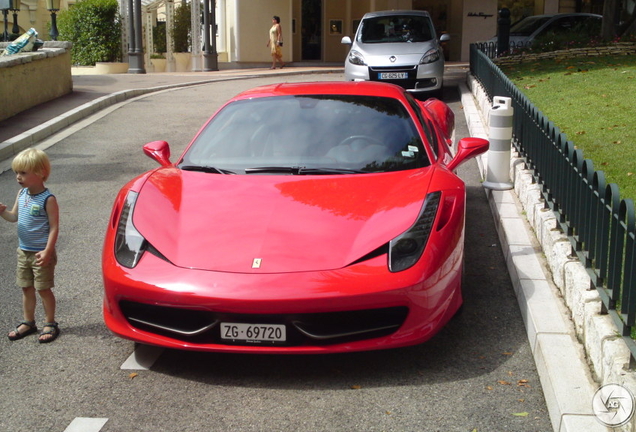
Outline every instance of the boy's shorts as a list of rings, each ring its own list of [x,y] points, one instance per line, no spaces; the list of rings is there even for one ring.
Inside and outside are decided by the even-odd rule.
[[[56,253],[54,252],[50,262],[47,266],[40,266],[36,265],[36,252],[23,251],[19,247],[17,250],[18,258],[16,278],[16,284],[22,288],[33,287],[37,290],[46,290],[54,287],[54,272],[57,261]]]

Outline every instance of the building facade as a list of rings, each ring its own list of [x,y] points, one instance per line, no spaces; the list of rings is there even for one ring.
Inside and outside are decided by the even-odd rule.
[[[438,34],[448,33],[451,38],[444,48],[447,61],[468,61],[469,45],[474,42],[486,40],[497,34],[497,12],[502,6],[513,10],[513,19],[528,15],[565,12],[602,12],[602,0],[361,0],[215,0],[216,35],[213,39],[219,65],[247,67],[272,61],[266,44],[272,16],[280,16],[284,39],[283,56],[285,62],[343,63],[349,48],[341,43],[342,36],[352,36],[363,15],[367,12],[391,9],[407,9],[426,10],[431,14]],[[153,71],[150,58],[155,48],[153,28],[161,24],[170,29],[175,10],[185,0],[132,0],[136,2],[141,1],[144,62],[148,70]],[[48,40],[51,19],[46,0],[21,0],[21,9],[17,14],[21,34],[31,26],[37,30],[41,39]],[[199,15],[202,9],[198,3],[192,3],[192,11],[194,28],[188,70],[201,70],[202,40]],[[126,62],[129,30],[128,11],[131,1],[119,0],[123,21],[123,35],[122,48]],[[169,63],[168,70],[176,70],[168,30],[166,55]],[[61,10],[71,6],[78,0],[61,0]],[[10,30],[13,25],[13,13],[8,13],[7,25]]]
[[[217,2],[217,9],[222,3],[222,9],[217,16],[218,29],[217,48],[220,61],[242,63],[270,61],[269,53],[265,46],[272,15],[280,16],[285,40],[283,54],[286,61],[335,63],[344,62],[349,47],[340,43],[343,36],[353,36],[358,24],[365,13],[379,10],[402,9],[426,10],[431,14],[438,34],[448,33],[451,39],[444,48],[447,59],[453,61],[467,61],[470,43],[491,39],[497,32],[497,12],[500,7],[523,7],[516,15],[533,15],[550,13],[590,11],[595,0],[533,0],[510,2],[499,0],[227,0]]]

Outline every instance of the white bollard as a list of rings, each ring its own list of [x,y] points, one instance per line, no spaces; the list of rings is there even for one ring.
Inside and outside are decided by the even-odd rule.
[[[511,106],[511,98],[507,97],[499,97],[495,96],[493,99],[493,106],[490,112],[489,127],[489,143],[487,171],[486,176],[486,181],[482,184],[486,188],[494,190],[508,190],[513,188],[510,176],[511,142],[512,138],[513,116],[514,109]]]

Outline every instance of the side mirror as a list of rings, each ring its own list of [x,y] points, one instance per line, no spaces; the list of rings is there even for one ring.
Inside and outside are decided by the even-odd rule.
[[[447,104],[440,100],[435,98],[430,98],[424,101],[417,100],[418,104],[422,107],[422,109],[427,111],[443,132],[445,139],[449,142],[451,141],[455,127],[455,117],[454,113]]]
[[[446,42],[450,40],[451,38],[449,34],[445,33],[446,34],[442,34],[440,38],[440,42]]]
[[[457,153],[447,166],[448,169],[452,171],[456,170],[462,163],[487,151],[489,147],[489,141],[484,139],[471,137],[467,138],[464,138],[459,141],[458,146]]]
[[[341,44],[351,45],[352,43],[352,41],[350,37],[348,36],[343,36],[341,40]]]
[[[171,166],[172,164],[170,161],[170,151],[169,144],[165,141],[155,141],[147,143],[143,147],[144,153],[152,159],[158,162],[162,167]]]

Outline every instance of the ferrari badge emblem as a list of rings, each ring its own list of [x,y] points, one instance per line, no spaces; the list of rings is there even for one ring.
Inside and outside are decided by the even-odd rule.
[[[253,268],[257,269],[260,268],[262,260],[261,258],[256,258],[253,260],[252,267]]]

